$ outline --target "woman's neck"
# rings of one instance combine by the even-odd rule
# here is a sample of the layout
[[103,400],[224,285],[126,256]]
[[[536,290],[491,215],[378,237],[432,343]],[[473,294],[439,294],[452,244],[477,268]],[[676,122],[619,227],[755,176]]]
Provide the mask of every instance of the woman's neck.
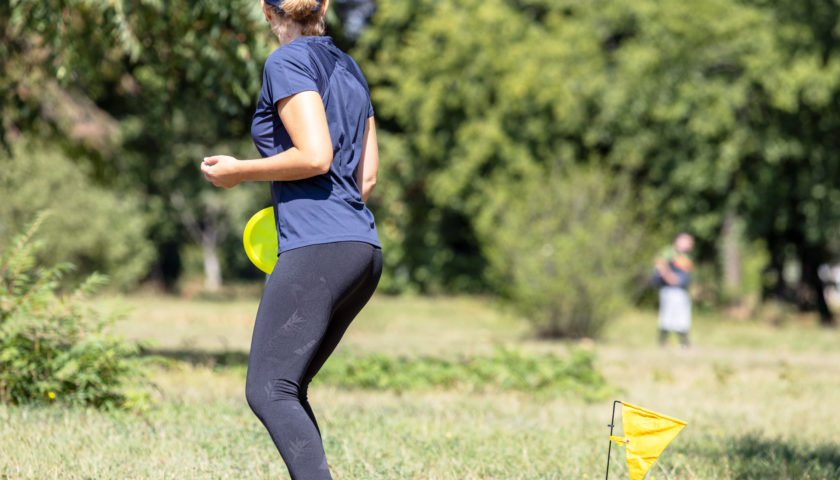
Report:
[[289,22],[285,27],[274,32],[279,40],[281,46],[287,45],[298,38],[303,37],[303,28],[295,22]]

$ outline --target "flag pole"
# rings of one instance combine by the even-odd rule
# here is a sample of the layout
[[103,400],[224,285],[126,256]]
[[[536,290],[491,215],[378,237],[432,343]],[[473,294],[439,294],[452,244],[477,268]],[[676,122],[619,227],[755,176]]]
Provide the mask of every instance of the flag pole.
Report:
[[[607,426],[610,427],[610,435],[612,438],[614,429],[615,419],[615,413],[616,405],[622,403],[621,401],[614,401],[612,410],[612,414],[611,423]],[[608,480],[609,476],[609,467],[610,463],[611,453],[612,440],[610,438],[608,449],[608,454],[605,480]]]

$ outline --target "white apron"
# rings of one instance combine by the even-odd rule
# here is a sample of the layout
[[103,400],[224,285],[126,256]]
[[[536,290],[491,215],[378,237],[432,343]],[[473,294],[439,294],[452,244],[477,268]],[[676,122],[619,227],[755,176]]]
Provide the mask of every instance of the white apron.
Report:
[[687,290],[677,287],[670,286],[659,289],[659,327],[661,330],[685,333],[689,331],[691,324],[691,300]]

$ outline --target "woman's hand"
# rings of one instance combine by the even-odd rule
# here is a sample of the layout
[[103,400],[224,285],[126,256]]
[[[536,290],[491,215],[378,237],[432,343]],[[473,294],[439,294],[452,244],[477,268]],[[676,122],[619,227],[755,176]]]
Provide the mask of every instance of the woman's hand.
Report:
[[239,168],[240,161],[233,157],[221,155],[204,158],[201,169],[206,179],[216,186],[227,188],[231,188],[237,185],[241,182]]
[[655,267],[665,284],[669,286],[677,286],[681,283],[681,279],[679,277],[670,267],[666,261],[662,260],[657,260]]

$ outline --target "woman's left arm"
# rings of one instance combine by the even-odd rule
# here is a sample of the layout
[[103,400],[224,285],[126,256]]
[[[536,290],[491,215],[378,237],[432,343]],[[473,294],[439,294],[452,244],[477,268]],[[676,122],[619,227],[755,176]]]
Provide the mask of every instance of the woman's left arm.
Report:
[[287,181],[300,180],[329,172],[333,157],[332,144],[322,100],[316,91],[304,91],[277,101],[277,107],[280,118],[293,143],[293,147],[273,156],[260,159],[242,161],[230,156],[219,155],[205,158],[201,169],[207,179],[217,186],[231,188],[243,181]]
[[372,116],[367,119],[363,137],[363,147],[357,171],[357,181],[363,202],[367,202],[370,195],[377,182],[379,163],[379,156],[374,117]]

